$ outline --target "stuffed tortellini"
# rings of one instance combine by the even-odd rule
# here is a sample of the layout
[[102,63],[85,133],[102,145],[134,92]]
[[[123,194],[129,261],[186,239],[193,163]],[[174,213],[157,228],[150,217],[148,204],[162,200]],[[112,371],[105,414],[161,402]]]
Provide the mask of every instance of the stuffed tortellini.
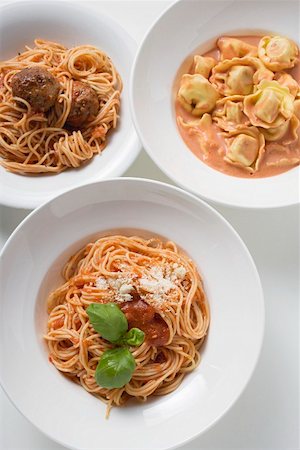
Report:
[[230,60],[224,60],[217,64],[212,70],[212,75],[210,78],[211,83],[216,86],[216,87],[221,94],[225,96],[240,95],[247,95],[253,92],[253,78],[256,71],[261,67],[261,63],[257,58],[249,57],[242,58],[234,58]]
[[267,129],[261,128],[260,129],[264,136],[266,141],[274,142],[280,140],[284,138],[283,144],[288,145],[294,142],[298,139],[297,131],[299,126],[299,121],[295,113],[291,118],[291,119],[285,122],[277,128],[271,128]]
[[258,47],[258,55],[259,57],[267,68],[273,71],[279,71],[285,69],[292,68],[298,60],[298,48],[296,44],[291,40],[285,37],[279,36],[264,36],[260,41]]
[[300,98],[296,98],[295,102],[294,103],[294,112],[297,118],[300,119]]
[[220,37],[217,42],[217,46],[220,50],[221,60],[227,59],[231,59],[235,57],[239,57],[240,58],[246,56],[257,56],[257,47],[249,44],[239,39],[230,37]]
[[244,114],[243,109],[243,101],[244,97],[239,95],[225,97],[217,101],[216,106],[213,112],[212,117],[214,122],[222,129],[226,131],[232,131],[250,124],[249,118]]
[[214,131],[212,127],[212,119],[210,114],[205,113],[201,118],[193,121],[186,122],[180,117],[177,118],[178,124],[188,132],[189,136],[194,135],[196,138],[203,154],[203,158],[204,160],[208,157],[211,152],[217,152],[219,145],[215,142],[214,135]]
[[[215,41],[216,45],[203,54],[193,54],[193,65],[190,58],[186,59],[178,73],[185,73],[178,88],[178,77],[176,81],[177,100],[175,105],[178,129],[186,144],[195,155],[212,168],[226,174],[239,177],[252,178],[269,177],[287,171],[294,165],[300,163],[300,91],[298,49],[294,43],[285,37],[259,36],[254,32],[253,35],[234,37],[220,37]],[[188,73],[184,72],[188,66]]]
[[296,80],[289,74],[285,72],[277,72],[274,77],[274,80],[278,81],[279,84],[283,86],[288,88],[293,97],[297,97],[296,96],[299,90],[299,86]]
[[273,80],[274,76],[274,73],[265,67],[263,65],[262,67],[258,69],[255,73],[253,77],[253,81],[254,85],[258,85],[262,80],[266,80],[270,81]]
[[271,167],[286,167],[291,166],[298,165],[300,161],[300,157],[295,155],[292,158],[289,154],[289,148],[285,145],[277,143],[266,143],[266,149],[268,153],[268,157],[266,162],[266,166]]
[[294,99],[288,88],[280,85],[277,81],[270,81],[264,80],[258,85],[257,90],[254,94],[246,96],[244,100],[244,112],[248,117],[252,125],[268,129],[269,128],[276,128],[282,125],[291,118],[294,112]]
[[195,74],[199,74],[205,77],[206,78],[208,78],[212,69],[217,63],[217,62],[214,58],[210,57],[204,57],[200,55],[195,55],[194,58],[194,72]]
[[255,127],[244,127],[244,128],[227,133],[225,139],[227,146],[227,151],[224,160],[230,164],[236,165],[252,173],[258,170],[260,162],[263,156],[265,149],[265,140],[263,134]]
[[197,74],[192,75],[186,74],[182,76],[177,98],[179,103],[182,105],[185,110],[189,112],[195,116],[200,116],[213,110],[215,106],[216,102],[219,97],[219,94],[215,88],[206,78],[201,75]]

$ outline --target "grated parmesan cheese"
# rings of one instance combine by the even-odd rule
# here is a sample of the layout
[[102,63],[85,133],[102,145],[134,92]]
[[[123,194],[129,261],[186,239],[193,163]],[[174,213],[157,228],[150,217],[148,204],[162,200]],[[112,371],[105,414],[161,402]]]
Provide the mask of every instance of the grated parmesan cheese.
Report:
[[141,278],[138,278],[136,274],[129,272],[117,272],[115,277],[109,277],[105,278],[102,276],[96,280],[96,287],[102,290],[112,289],[114,296],[116,302],[127,302],[133,300],[133,291],[136,290],[139,294],[141,298],[158,306],[162,305],[168,298],[169,293],[176,288],[176,285],[184,279],[186,274],[186,269],[182,266],[176,263],[171,264],[165,263],[164,265],[158,266],[153,266],[144,273]]
[[182,266],[180,266],[175,268],[173,274],[175,276],[175,280],[176,278],[181,280],[184,279],[184,278],[186,274],[186,269]]
[[175,287],[174,283],[169,279],[163,277],[162,273],[161,276],[153,279],[152,280],[147,278],[141,278],[139,281],[142,288],[152,293],[163,294],[168,292],[173,288]]
[[125,294],[129,294],[134,290],[134,286],[130,284],[122,284],[119,289],[120,294],[125,295]]
[[116,301],[123,302],[132,301],[132,295],[130,294],[134,289],[132,282],[133,276],[127,275],[129,276],[125,276],[121,271],[117,278],[113,277],[104,278],[103,276],[97,278],[96,283],[96,287],[102,290],[106,290],[110,289],[113,290],[114,296]]
[[99,277],[98,279],[97,277],[96,283],[96,287],[101,290],[106,290],[108,287],[108,283],[107,283],[105,278],[103,277]]

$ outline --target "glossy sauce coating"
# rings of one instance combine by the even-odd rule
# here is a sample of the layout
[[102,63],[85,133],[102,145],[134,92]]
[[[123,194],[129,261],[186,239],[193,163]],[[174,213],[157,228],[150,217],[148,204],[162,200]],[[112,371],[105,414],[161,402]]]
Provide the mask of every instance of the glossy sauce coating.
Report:
[[169,332],[168,327],[166,323],[159,315],[155,313],[155,309],[142,300],[140,299],[134,299],[133,301],[127,302],[122,305],[121,309],[126,316],[129,325],[129,329],[134,327],[139,328],[145,333],[146,337],[145,339],[148,344],[156,347],[165,345],[168,341],[169,337]]

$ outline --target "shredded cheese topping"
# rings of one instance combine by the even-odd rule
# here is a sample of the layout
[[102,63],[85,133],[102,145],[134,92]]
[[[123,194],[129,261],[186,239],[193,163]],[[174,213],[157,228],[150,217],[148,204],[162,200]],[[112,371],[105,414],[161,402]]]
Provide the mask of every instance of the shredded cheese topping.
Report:
[[95,284],[98,289],[103,291],[112,290],[116,301],[121,303],[131,301],[133,300],[133,291],[135,290],[139,293],[140,297],[150,303],[154,304],[158,307],[162,305],[167,298],[167,294],[174,290],[178,284],[184,280],[187,272],[184,266],[175,263],[162,266],[153,266],[144,272],[139,278],[136,273],[118,271],[114,277],[98,277]]

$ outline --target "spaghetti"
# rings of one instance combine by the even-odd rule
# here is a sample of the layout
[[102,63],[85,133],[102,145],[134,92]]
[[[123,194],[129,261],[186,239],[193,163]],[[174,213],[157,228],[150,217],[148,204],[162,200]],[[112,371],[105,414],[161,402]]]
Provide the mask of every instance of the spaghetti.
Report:
[[[56,368],[81,385],[87,390],[108,404],[108,412],[112,405],[120,406],[133,397],[139,400],[145,400],[152,395],[162,395],[170,393],[178,387],[186,373],[191,372],[198,365],[200,358],[199,350],[207,333],[210,317],[209,308],[201,278],[194,263],[171,242],[164,242],[157,238],[145,240],[139,237],[128,237],[118,235],[104,237],[84,247],[71,257],[64,268],[63,273],[66,282],[51,293],[48,299],[48,330],[45,338],[48,344],[50,360]],[[129,323],[134,313],[134,327],[139,325],[139,306],[148,308],[146,312],[154,311],[154,316],[147,324],[140,322],[140,326],[147,336],[141,347],[129,347],[136,363],[136,368],[130,381],[123,388],[107,389],[98,385],[95,380],[95,372],[97,364],[103,352],[111,348],[111,344],[103,339],[92,327],[86,309],[93,303],[109,303],[116,303],[126,315]]]
[[[9,171],[22,174],[53,173],[58,173],[70,167],[76,168],[97,154],[101,153],[106,145],[108,131],[112,128],[116,128],[120,106],[120,95],[122,88],[122,81],[111,60],[104,52],[90,45],[84,45],[68,49],[57,43],[36,39],[34,48],[26,47],[26,51],[7,61],[0,62],[0,155],[3,159],[0,164]],[[59,82],[59,92],[55,105],[46,112],[36,112],[28,101],[23,98],[13,96],[12,89],[12,78],[23,69],[38,67],[46,70]],[[82,83],[87,89],[91,88],[98,98],[99,104],[99,110],[93,119],[85,123],[78,129],[69,128],[67,122],[72,106],[72,92],[74,92],[74,83]]]

